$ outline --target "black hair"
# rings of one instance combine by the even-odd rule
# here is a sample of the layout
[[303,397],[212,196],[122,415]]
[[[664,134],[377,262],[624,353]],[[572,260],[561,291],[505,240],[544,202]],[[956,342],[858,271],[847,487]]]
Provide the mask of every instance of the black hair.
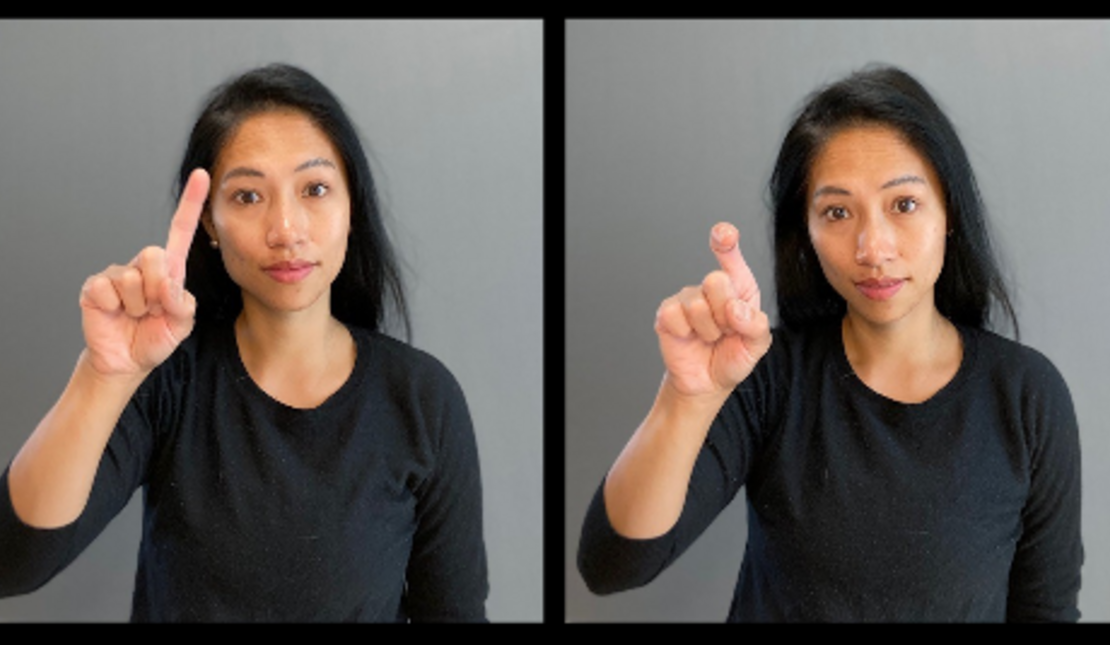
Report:
[[775,279],[778,313],[782,326],[797,328],[816,322],[843,318],[847,304],[825,279],[809,236],[806,218],[809,171],[821,147],[837,132],[858,125],[881,125],[896,129],[915,150],[930,162],[941,183],[950,234],[946,243],[943,267],[934,289],[937,310],[952,322],[979,328],[990,328],[992,306],[996,304],[1011,324],[1016,339],[1019,335],[1017,318],[991,246],[986,223],[986,213],[969,160],[954,127],[925,88],[905,71],[893,67],[870,65],[813,93],[805,103],[784,138],[769,184],[775,243]]
[[[307,71],[287,64],[273,64],[252,70],[226,81],[211,92],[192,130],[177,176],[176,192],[179,196],[192,170],[202,167],[211,174],[221,150],[240,124],[249,116],[272,110],[293,109],[309,117],[326,134],[341,155],[351,198],[349,236],[345,260],[331,288],[331,314],[344,323],[383,332],[390,313],[402,327],[406,339],[411,339],[411,323],[397,259],[383,224],[383,215],[367,157],[356,128],[333,93]],[[236,317],[242,306],[241,288],[231,280],[219,255],[210,249],[210,238],[204,226],[199,226],[187,260],[186,288],[197,298],[197,324]]]

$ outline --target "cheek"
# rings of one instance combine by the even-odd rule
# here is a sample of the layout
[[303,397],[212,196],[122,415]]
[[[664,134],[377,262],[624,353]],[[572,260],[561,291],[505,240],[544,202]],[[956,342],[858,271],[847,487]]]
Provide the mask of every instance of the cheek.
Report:
[[919,260],[930,267],[930,272],[939,276],[940,271],[943,266],[948,238],[945,224],[941,223],[931,227],[922,233],[917,246]]
[[350,219],[349,212],[330,220],[328,228],[325,234],[329,246],[337,251],[345,252],[347,245],[350,232]]
[[319,229],[317,241],[319,248],[319,259],[323,261],[333,279],[339,272],[344,264],[347,255],[350,230],[350,219],[348,214],[343,216],[329,219],[327,225]]
[[210,250],[214,253],[219,253],[225,269],[234,282],[241,286],[245,279],[252,273],[251,269],[256,263],[251,260],[250,249],[247,242],[253,235],[242,225],[217,214],[213,216],[212,226],[219,241],[218,249]]
[[240,249],[237,249],[234,245],[221,242],[219,249],[224,267],[232,281],[241,286],[243,286],[251,272],[248,268],[253,265],[243,254]]
[[823,272],[830,283],[835,283],[837,277],[841,272],[841,267],[845,261],[845,256],[851,261],[851,254],[845,255],[843,244],[837,237],[810,227],[809,237]]

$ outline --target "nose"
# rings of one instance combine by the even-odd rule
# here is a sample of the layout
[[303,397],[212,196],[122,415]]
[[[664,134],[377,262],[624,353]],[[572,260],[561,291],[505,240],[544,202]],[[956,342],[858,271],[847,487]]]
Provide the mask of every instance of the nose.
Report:
[[860,218],[857,234],[857,245],[855,258],[857,263],[866,266],[877,267],[894,259],[896,252],[896,235],[892,225],[881,215],[873,215]]
[[290,247],[298,245],[306,240],[308,219],[296,199],[292,198],[275,199],[268,214],[266,241],[267,245],[272,248]]

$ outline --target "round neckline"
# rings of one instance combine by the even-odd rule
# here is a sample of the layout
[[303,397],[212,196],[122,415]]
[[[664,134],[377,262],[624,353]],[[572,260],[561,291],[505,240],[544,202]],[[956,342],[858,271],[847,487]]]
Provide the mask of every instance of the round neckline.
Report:
[[881,405],[909,411],[927,411],[943,406],[955,398],[956,393],[961,390],[972,372],[977,356],[977,345],[973,329],[957,323],[953,323],[960,336],[962,347],[962,355],[958,369],[951,379],[924,401],[914,403],[899,401],[882,394],[868,386],[857,374],[848,359],[843,339],[840,321],[835,325],[830,325],[833,338],[835,359],[841,373],[851,375],[850,386],[864,397]]
[[223,329],[226,359],[236,382],[247,389],[249,395],[262,399],[283,412],[305,415],[321,413],[344,403],[356,391],[364,373],[364,364],[367,359],[366,354],[368,349],[362,336],[351,326],[341,322],[350,334],[355,345],[355,360],[351,372],[343,383],[317,406],[309,408],[295,407],[276,399],[257,384],[247,369],[241,355],[234,328],[234,318]]

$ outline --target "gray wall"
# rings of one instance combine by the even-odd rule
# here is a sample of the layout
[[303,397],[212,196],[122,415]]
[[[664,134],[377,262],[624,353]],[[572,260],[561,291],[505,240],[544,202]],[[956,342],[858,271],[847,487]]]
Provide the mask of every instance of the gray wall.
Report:
[[1077,409],[1083,454],[1083,532],[1087,555],[1080,605],[1085,620],[1110,621],[1110,517],[1104,492],[1110,485],[1110,440],[1104,419],[1110,418],[1110,341],[1105,330],[1110,308],[1105,242],[1110,236],[1110,194],[1106,189],[1110,160],[1110,25],[1104,22],[768,21],[749,22],[572,22],[567,26],[566,171],[566,470],[565,576],[567,621],[722,621],[725,617],[742,556],[746,532],[743,503],[735,503],[681,559],[646,588],[602,598],[589,594],[575,569],[574,558],[582,517],[596,486],[651,404],[663,371],[652,323],[658,302],[716,267],[707,246],[709,227],[718,220],[731,220],[741,229],[743,251],[764,291],[774,290],[765,185],[788,121],[809,91],[873,60],[904,66],[932,91],[957,126],[975,167],[1017,300],[1023,342],[1044,352],[1065,375]]
[[[341,98],[368,144],[412,291],[415,344],[440,358],[457,376],[467,396],[475,423],[485,490],[485,522],[491,581],[488,614],[493,621],[542,621],[542,266],[542,24],[538,21],[132,21],[0,21],[0,335],[0,410],[0,461],[6,464],[60,393],[83,344],[76,297],[85,277],[114,262],[124,263],[146,244],[163,244],[174,203],[170,196],[175,168],[203,96],[219,82],[250,67],[274,61],[292,62],[313,72]],[[115,621],[128,619],[139,536],[138,497],[71,567],[37,593],[0,601],[0,621]]]

